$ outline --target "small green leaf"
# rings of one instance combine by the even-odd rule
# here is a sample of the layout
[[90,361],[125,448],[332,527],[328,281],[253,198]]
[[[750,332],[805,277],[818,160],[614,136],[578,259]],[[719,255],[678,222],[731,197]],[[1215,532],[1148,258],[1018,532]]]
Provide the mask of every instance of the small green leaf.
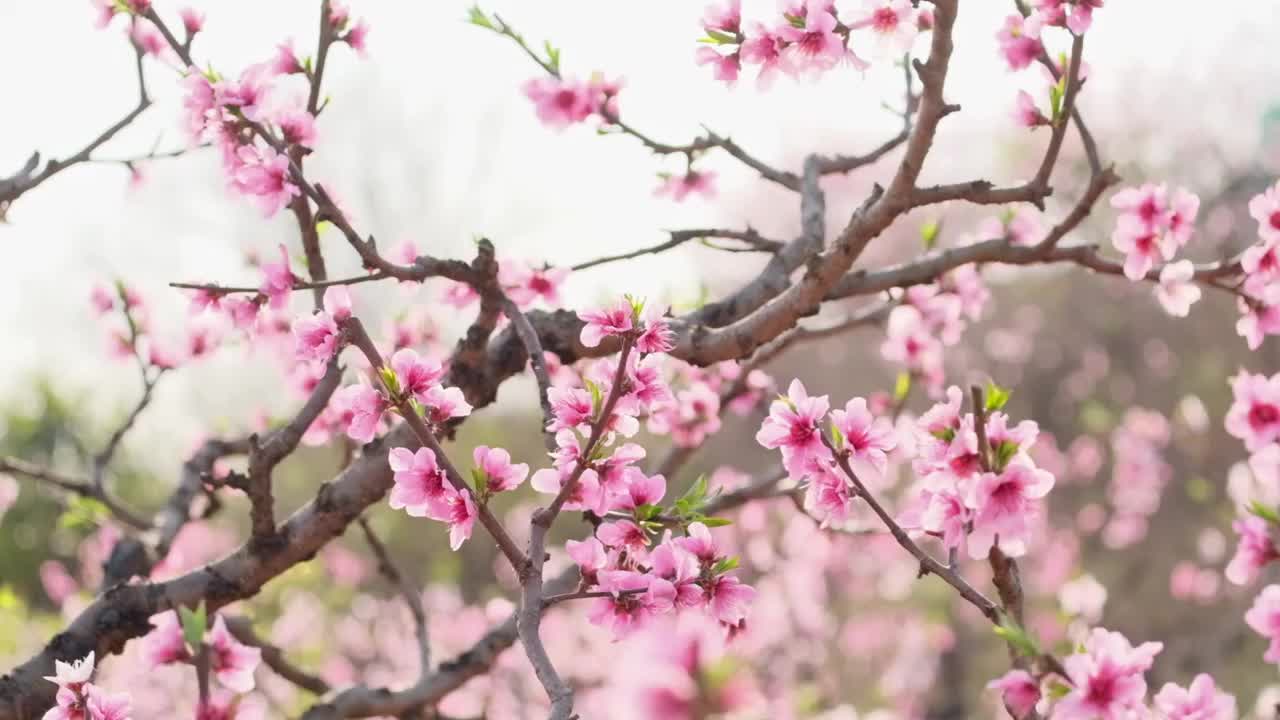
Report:
[[700,521],[709,528],[712,528],[728,526],[733,524],[732,520],[725,518],[710,516],[703,516]]
[[544,42],[544,48],[548,58],[548,65],[554,73],[559,73],[560,69],[560,50],[552,45],[549,40]]
[[707,37],[702,40],[708,42],[715,44],[737,44],[738,40],[735,36],[710,28],[706,28]]
[[920,227],[920,235],[925,251],[933,250],[936,246],[941,227],[941,221],[934,219],[926,222]]
[[994,467],[997,472],[1003,471],[1018,450],[1018,444],[1009,440],[1003,440],[995,449]]
[[713,573],[718,575],[735,569],[739,567],[739,560],[737,556],[727,556],[719,560],[713,567]]
[[836,449],[839,450],[844,447],[846,438],[843,432],[833,423],[830,427],[830,434],[832,446]]
[[685,493],[680,498],[681,501],[687,501],[695,507],[700,506],[705,499],[708,489],[708,482],[706,474],[701,474]]
[[185,641],[193,649],[199,648],[203,642],[207,627],[207,612],[205,606],[202,602],[194,611],[186,607],[179,607],[179,615]]
[[641,521],[647,521],[652,519],[661,513],[662,507],[650,504],[642,504],[633,509],[633,513],[634,517]]
[[945,428],[932,432],[933,436],[944,442],[949,443],[955,438],[956,432],[953,428]]
[[488,488],[488,477],[484,470],[479,468],[471,468],[470,473],[472,488],[478,492]]
[[1010,618],[1006,616],[1001,619],[1001,624],[994,629],[995,633],[1009,644],[1018,653],[1027,657],[1036,657],[1041,654],[1037,644],[1031,635]]
[[468,12],[468,23],[491,30],[496,30],[492,22],[484,12],[478,5],[473,5]]
[[912,378],[910,372],[904,371],[898,374],[895,383],[893,395],[895,402],[901,402],[907,398],[911,388]]
[[0,610],[17,613],[16,612],[24,608],[24,604],[22,599],[8,584],[0,586]]
[[598,414],[601,409],[603,400],[603,394],[600,386],[591,380],[584,378],[584,382],[591,395],[593,404],[593,415]]
[[58,523],[60,527],[75,530],[89,530],[97,527],[108,517],[109,511],[100,501],[90,498],[75,496],[68,500],[66,510],[59,516]]
[[400,392],[399,382],[395,372],[392,368],[385,366],[379,368],[379,375],[382,381],[389,391],[394,395],[398,395]]
[[806,26],[806,22],[804,17],[797,15],[788,14],[784,15],[785,19],[794,27],[798,29],[804,29]]
[[1070,693],[1071,688],[1067,685],[1053,678],[1048,684],[1046,693],[1051,700],[1058,700]]
[[1011,395],[1011,391],[1001,387],[993,382],[989,381],[986,388],[985,410],[988,412],[997,411],[1003,409],[1007,403]]
[[1261,518],[1274,525],[1280,525],[1280,514],[1274,509],[1265,505],[1257,500],[1252,500],[1248,507],[1249,512]]

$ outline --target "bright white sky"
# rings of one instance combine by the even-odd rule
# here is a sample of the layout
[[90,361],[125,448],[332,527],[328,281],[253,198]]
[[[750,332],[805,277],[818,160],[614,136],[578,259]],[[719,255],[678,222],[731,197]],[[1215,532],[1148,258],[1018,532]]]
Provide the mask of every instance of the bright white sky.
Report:
[[[321,148],[309,166],[345,199],[358,223],[388,244],[410,237],[435,254],[466,254],[471,236],[486,234],[506,253],[569,262],[657,242],[662,228],[751,224],[784,238],[797,226],[791,201],[718,156],[706,164],[721,173],[721,200],[677,205],[651,196],[661,164],[629,138],[600,138],[583,126],[556,135],[539,125],[518,87],[538,70],[509,43],[462,22],[468,2],[460,0],[351,0],[352,11],[372,24],[369,60],[359,61],[345,47],[334,52],[325,82],[335,101],[321,122]],[[296,242],[291,217],[264,221],[250,205],[225,193],[216,160],[209,154],[152,167],[149,185],[130,194],[119,167],[73,168],[19,201],[0,234],[0,398],[17,397],[36,368],[57,375],[106,415],[136,396],[133,371],[105,360],[103,336],[86,308],[89,283],[119,275],[138,284],[173,322],[185,303],[163,285],[175,279],[253,280],[238,261],[243,250]],[[729,91],[691,62],[703,3],[690,0],[492,1],[487,9],[499,11],[536,43],[547,36],[562,48],[566,72],[584,76],[596,70],[625,78],[622,115],[654,136],[684,142],[704,124],[732,136],[765,160],[795,168],[806,150],[864,151],[896,126],[879,103],[900,101],[899,73],[889,66],[862,77],[852,71],[837,72],[816,85],[784,82],[762,95],[750,80]],[[1098,15],[1086,52],[1095,71],[1082,102],[1101,131],[1104,152],[1122,166],[1176,157],[1177,140],[1107,142],[1106,128],[1140,122],[1212,138],[1237,157],[1256,147],[1258,110],[1273,100],[1256,90],[1275,88],[1280,59],[1273,50],[1280,19],[1272,1],[1112,0]],[[0,175],[17,168],[33,148],[54,155],[72,152],[135,103],[131,59],[119,25],[97,31],[88,0],[0,0],[0,67],[5,68],[5,102],[0,111]],[[940,180],[983,175],[1014,180],[1010,154],[1008,110],[1017,84],[1037,77],[1006,74],[995,55],[993,35],[1010,4],[993,0],[965,0],[948,96],[965,110],[947,121],[926,174]],[[270,56],[277,41],[293,36],[301,53],[314,44],[317,0],[197,0],[210,17],[194,55],[228,73]],[[202,422],[242,412],[271,385],[265,378],[232,382],[246,367],[242,354],[234,352],[164,388],[146,433],[179,429],[184,440]],[[605,289],[656,294],[672,287],[687,293],[710,271],[690,261],[709,257],[694,251],[645,261],[623,273],[603,271],[574,281],[572,299],[585,303]],[[184,140],[175,129],[180,96],[172,74],[154,66],[149,77],[158,105],[101,153],[115,158],[147,150],[158,136],[168,148]],[[831,194],[832,216],[845,213],[860,197],[851,191]],[[772,15],[774,0],[746,0],[747,18]],[[156,0],[160,13],[173,18],[180,3]]]

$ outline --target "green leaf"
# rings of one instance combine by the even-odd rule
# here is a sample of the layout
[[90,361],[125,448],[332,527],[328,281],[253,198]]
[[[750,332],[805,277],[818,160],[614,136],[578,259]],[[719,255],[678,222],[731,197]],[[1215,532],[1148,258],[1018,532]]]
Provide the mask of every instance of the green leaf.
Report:
[[701,474],[685,493],[680,498],[677,502],[685,501],[694,507],[699,507],[705,501],[708,489],[708,482],[706,474]]
[[482,491],[488,487],[488,480],[487,473],[483,470],[479,468],[471,468],[470,473],[472,488],[478,492]]
[[945,428],[932,433],[935,437],[944,442],[949,443],[955,438],[956,432],[953,428]]
[[1060,119],[1065,92],[1066,75],[1064,74],[1050,89],[1051,119],[1056,123]]
[[1252,500],[1248,507],[1249,512],[1261,518],[1274,525],[1280,525],[1280,514],[1274,509],[1263,504],[1257,500]]
[[97,527],[108,517],[109,512],[105,505],[96,499],[77,496],[68,499],[66,510],[59,516],[58,523],[60,527],[75,530],[89,530]]
[[24,608],[24,603],[21,597],[8,584],[0,586],[0,610],[15,613]]
[[478,5],[473,5],[468,12],[468,23],[491,30],[496,30],[490,19]]
[[598,414],[602,408],[603,394],[599,385],[589,379],[584,378],[584,382],[592,397],[593,407],[593,415]]
[[844,447],[846,439],[844,433],[833,423],[830,427],[830,436],[833,447],[839,450]]
[[989,381],[986,388],[985,410],[988,412],[997,411],[1003,409],[1007,403],[1011,395],[1011,391],[1001,387],[993,382]]
[[389,391],[394,395],[399,395],[400,391],[399,381],[393,369],[387,366],[379,367],[379,375],[382,381]]
[[1027,657],[1037,657],[1041,654],[1037,644],[1031,635],[1008,616],[1003,616],[1000,625],[994,628],[994,632],[1003,639],[1018,653]]
[[1055,679],[1053,679],[1048,682],[1047,693],[1048,697],[1052,700],[1058,700],[1070,693],[1071,688],[1064,683]]
[[710,28],[706,28],[707,37],[702,41],[717,44],[737,44],[738,40],[735,36]]
[[727,556],[719,560],[713,567],[713,573],[718,575],[735,569],[739,567],[739,560],[737,556]]
[[935,219],[925,222],[920,229],[920,235],[925,251],[933,250],[936,245],[940,233],[941,225],[941,221]]
[[994,467],[997,472],[1003,471],[1009,462],[1018,451],[1018,444],[1009,440],[1003,440],[995,449]]
[[548,57],[548,64],[554,73],[559,73],[560,69],[560,50],[552,45],[549,41],[544,41],[544,47]]
[[724,518],[712,516],[702,516],[700,521],[709,528],[722,527],[732,525],[733,521],[727,518]]
[[798,29],[805,29],[806,25],[805,18],[798,15],[793,15],[788,13],[784,15],[785,19],[794,27]]
[[642,522],[650,520],[660,514],[662,509],[660,506],[649,504],[642,504],[633,509],[633,516]]
[[207,628],[207,613],[205,605],[201,603],[194,611],[184,606],[178,608],[184,639],[191,648],[196,649],[202,645]]
[[893,395],[895,402],[901,402],[907,398],[911,388],[912,378],[910,373],[906,371],[902,371],[896,377]]

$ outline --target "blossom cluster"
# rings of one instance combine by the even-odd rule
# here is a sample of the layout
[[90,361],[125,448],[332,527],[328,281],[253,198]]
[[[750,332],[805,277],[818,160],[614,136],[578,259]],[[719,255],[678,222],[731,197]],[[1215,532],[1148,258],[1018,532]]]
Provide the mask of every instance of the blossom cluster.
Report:
[[180,341],[162,338],[152,326],[148,304],[136,289],[122,282],[117,282],[111,287],[97,285],[90,292],[90,304],[94,312],[108,323],[108,352],[114,358],[135,359],[147,367],[162,371],[171,370],[183,364],[205,357],[218,348],[225,334],[221,322],[200,320],[188,323]]
[[940,390],[945,376],[943,363],[945,348],[957,345],[969,323],[980,318],[990,295],[978,269],[973,265],[963,265],[940,277],[936,282],[909,287],[901,295],[900,304],[891,311],[886,326],[886,338],[881,347],[881,356],[915,377],[922,379],[927,387]]
[[94,652],[90,652],[86,657],[71,663],[55,661],[55,675],[45,678],[58,686],[55,703],[43,716],[43,720],[130,720],[131,702],[128,694],[111,694],[91,682],[95,664]]
[[711,66],[716,79],[731,85],[737,81],[744,65],[758,67],[758,84],[765,89],[780,75],[796,77],[813,77],[840,66],[866,69],[870,64],[854,50],[854,45],[871,49],[876,57],[897,59],[910,50],[918,34],[932,27],[932,13],[927,10],[918,10],[910,0],[864,0],[855,8],[837,9],[835,0],[790,0],[780,3],[780,16],[767,23],[754,21],[747,25],[743,23],[740,0],[728,0],[706,10],[703,21],[705,45],[696,52],[697,63]]
[[919,418],[914,427],[916,455],[911,467],[919,480],[917,493],[910,501],[902,519],[904,525],[938,537],[947,548],[966,549],[972,558],[985,558],[994,546],[1013,558],[1024,554],[1036,524],[1043,518],[1043,499],[1056,483],[1053,475],[1036,464],[1030,454],[1040,431],[1035,421],[1023,420],[1012,426],[1008,416],[988,402],[982,429],[977,427],[975,413],[962,413],[963,393],[955,386],[947,390],[947,400],[932,407]]
[[[998,52],[1010,71],[1022,71],[1038,61],[1044,90],[1037,90],[1037,95],[1047,95],[1049,103],[1049,115],[1045,114],[1036,97],[1022,89],[1017,93],[1013,116],[1017,125],[1028,128],[1059,124],[1066,93],[1068,58],[1061,56],[1054,57],[1045,47],[1043,36],[1046,27],[1064,27],[1073,35],[1083,35],[1091,27],[1093,11],[1103,5],[1103,0],[1037,0],[1031,3],[1029,14],[1014,13],[1008,16],[996,35]],[[1078,80],[1083,81],[1088,73],[1087,65],[1081,61]]]
[[1240,257],[1240,264],[1245,277],[1239,292],[1239,308],[1242,315],[1237,324],[1237,332],[1245,338],[1250,349],[1257,349],[1266,336],[1280,333],[1280,256],[1277,249],[1280,245],[1280,182],[1251,199],[1248,207],[1250,214],[1258,222],[1258,241],[1245,250]]
[[[185,77],[184,124],[193,142],[211,142],[218,147],[231,189],[254,200],[266,216],[272,216],[302,194],[290,156],[315,147],[317,136],[315,111],[306,107],[301,94],[288,93],[283,79],[297,74],[312,82],[311,61],[297,58],[290,44],[278,46],[276,57],[248,66],[233,79],[210,69],[187,68]],[[364,54],[369,27],[363,20],[353,21],[345,4],[329,3],[329,30],[335,38]]]
[[1149,717],[1176,718],[1195,718],[1199,720],[1235,720],[1237,713],[1235,698],[1219,689],[1210,675],[1200,674],[1185,688],[1174,683],[1166,683],[1148,702],[1145,674],[1163,648],[1162,643],[1148,642],[1134,647],[1121,633],[1094,627],[1078,651],[1062,660],[1062,680],[1048,676],[1037,677],[1025,670],[1016,669],[991,682],[987,687],[1000,691],[1005,704],[1015,718],[1029,717],[1035,711],[1052,720],[1092,720],[1098,718]]

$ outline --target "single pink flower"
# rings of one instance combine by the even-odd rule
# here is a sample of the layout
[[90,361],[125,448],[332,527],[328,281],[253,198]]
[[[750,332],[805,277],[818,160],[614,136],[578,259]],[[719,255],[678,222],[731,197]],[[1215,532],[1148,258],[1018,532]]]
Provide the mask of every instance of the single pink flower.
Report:
[[473,459],[477,467],[485,476],[485,487],[490,492],[502,492],[512,490],[519,486],[529,474],[529,466],[523,463],[513,464],[509,453],[504,449],[481,445],[473,449]]
[[282,136],[287,143],[314,149],[317,139],[317,131],[315,123],[315,116],[303,109],[295,109],[282,112],[275,117],[275,123],[280,128]]
[[1040,30],[1038,16],[1033,15],[1026,19],[1017,13],[1007,16],[1004,25],[997,34],[999,50],[1010,70],[1020,70],[1026,68],[1038,57],[1043,48],[1040,38]]
[[1251,216],[1257,221],[1259,234],[1262,239],[1268,241],[1280,241],[1280,181],[1276,184],[1255,196],[1249,201],[1248,208]]
[[756,595],[755,589],[741,582],[736,576],[722,574],[704,584],[704,592],[708,610],[712,616],[725,625],[736,625],[745,619],[748,607]]
[[676,592],[673,604],[677,609],[699,608],[705,604],[703,588],[698,584],[701,576],[699,564],[696,558],[670,541],[666,541],[657,546],[649,555],[648,559],[653,575],[671,583]]
[[168,611],[152,617],[153,630],[143,639],[143,655],[152,667],[181,662],[188,662],[191,658],[191,654],[184,638],[183,631],[176,612]]
[[205,14],[202,12],[190,7],[185,7],[179,10],[179,15],[186,33],[188,37],[192,37],[202,30],[205,22]]
[[470,493],[447,488],[439,501],[432,503],[429,509],[429,518],[448,523],[451,550],[456,551],[471,535],[474,523],[478,513]]
[[1029,521],[1038,514],[1038,508],[1033,502],[1045,496],[1054,487],[1053,475],[1032,465],[1028,461],[1014,459],[1001,473],[982,473],[965,499],[966,505],[974,511],[973,528],[969,536],[969,553],[975,559],[985,558],[993,545],[997,543],[1007,555],[1016,556],[1023,554],[1030,530]]
[[91,289],[90,296],[90,302],[94,310],[99,314],[104,314],[114,310],[117,299],[117,295],[102,285],[96,285]]
[[803,477],[808,459],[827,459],[831,453],[823,442],[821,424],[829,408],[828,396],[810,397],[801,381],[795,378],[790,385],[787,396],[774,401],[770,407],[770,415],[764,420],[755,440],[765,448],[781,450],[784,465],[793,477]]
[[87,700],[86,706],[90,720],[130,720],[131,714],[131,697],[125,693],[111,694],[93,685],[88,685],[86,694]]
[[413,349],[403,348],[393,354],[389,364],[394,372],[401,392],[416,399],[426,404],[432,390],[437,387],[444,374],[444,368],[438,361],[428,357],[422,357]]
[[277,152],[272,148],[253,145],[243,145],[236,153],[237,163],[232,174],[232,186],[242,193],[254,196],[265,216],[270,217],[289,204],[301,191],[291,180],[290,162],[288,156]]
[[521,310],[531,308],[538,300],[542,300],[548,307],[557,307],[561,304],[560,289],[570,273],[568,268],[546,266],[538,268],[522,261],[504,264],[500,278],[509,297]]
[[1011,712],[1015,720],[1021,720],[1029,715],[1041,698],[1041,692],[1039,686],[1034,677],[1024,670],[1014,669],[987,684],[986,688],[1000,691],[1005,705]]
[[1024,90],[1019,90],[1016,99],[1014,111],[1014,118],[1019,127],[1032,128],[1050,124],[1050,120],[1040,111],[1031,95]]
[[664,308],[652,303],[645,308],[642,319],[644,325],[640,335],[636,338],[635,347],[637,351],[645,354],[670,352],[674,347],[674,333],[666,316]]
[[621,298],[612,305],[602,309],[581,311],[577,316],[586,323],[580,334],[580,342],[587,347],[597,347],[605,336],[626,334],[632,331],[634,326],[634,310],[629,300]]
[[546,125],[558,130],[587,119],[597,108],[597,104],[589,86],[580,82],[552,77],[540,77],[526,83],[524,90],[525,94],[534,104],[538,118]]
[[278,247],[280,254],[280,263],[267,262],[260,267],[264,277],[258,290],[269,299],[270,308],[277,309],[283,308],[287,303],[289,295],[297,278],[291,271],[290,262],[285,245],[281,244]]
[[429,507],[441,500],[449,487],[444,471],[438,465],[433,451],[428,448],[419,448],[416,452],[404,447],[395,447],[388,453],[388,462],[394,473],[394,484],[389,495],[389,505],[395,509],[404,509],[410,516],[425,517],[429,515]]
[[469,416],[473,408],[466,400],[460,388],[454,387],[444,387],[438,384],[432,386],[420,400],[427,410],[426,417],[430,422],[439,425],[456,418]]
[[1131,215],[1122,215],[1118,220],[1116,227],[1112,234],[1112,244],[1116,249],[1125,254],[1124,273],[1129,280],[1137,282],[1144,279],[1160,259],[1171,260],[1176,251],[1176,246],[1169,242],[1163,233],[1141,222],[1135,221]]
[[599,585],[602,590],[612,593],[612,596],[596,600],[589,616],[592,623],[611,629],[615,640],[622,639],[648,624],[656,616],[672,610],[677,593],[673,585],[666,580],[637,572],[621,570],[609,570],[598,572]]
[[750,31],[740,46],[739,53],[744,64],[760,66],[757,83],[761,89],[767,89],[772,83],[779,73],[794,74],[794,68],[783,52],[788,42],[779,34],[758,23],[753,23]]
[[629,520],[619,520],[603,523],[596,529],[596,535],[605,546],[618,549],[625,549],[633,557],[644,557],[648,548],[649,538],[643,529],[635,523]]
[[55,675],[43,678],[62,688],[76,692],[91,679],[95,668],[95,653],[91,650],[85,657],[71,662],[66,662],[55,659]]
[[[607,513],[607,497],[601,486],[598,474],[593,470],[589,469],[582,472],[574,489],[569,495],[564,506],[565,510],[589,510],[599,515]],[[536,492],[554,495],[560,492],[573,471],[572,465],[559,468],[543,468],[533,474],[530,481],[531,486]]]
[[731,86],[735,84],[740,74],[742,65],[742,56],[740,50],[725,54],[710,46],[702,46],[696,49],[695,62],[699,65],[712,65],[714,79],[723,82],[727,85]]
[[364,18],[358,20],[355,24],[341,39],[349,45],[362,58],[367,56],[367,40],[370,29],[370,27]]
[[1280,558],[1280,551],[1272,537],[1270,524],[1264,519],[1254,516],[1248,516],[1237,520],[1233,524],[1233,528],[1239,536],[1237,548],[1235,553],[1225,570],[1226,579],[1237,585],[1247,585],[1256,580],[1261,570],[1266,564]]
[[1264,588],[1244,616],[1245,621],[1250,627],[1269,641],[1269,645],[1263,659],[1268,662],[1280,663],[1280,585],[1273,584]]
[[1226,415],[1224,423],[1228,433],[1244,441],[1247,451],[1256,452],[1266,445],[1280,438],[1280,373],[1269,378],[1259,374],[1252,374],[1242,371],[1231,380],[1234,401]]
[[860,474],[868,474],[871,479],[878,480],[883,476],[887,466],[887,453],[895,448],[897,444],[892,423],[886,418],[874,418],[864,398],[856,397],[848,402],[843,410],[831,411],[832,422],[845,438],[845,448],[850,452],[850,461],[855,471]]
[[553,420],[547,427],[548,431],[557,432],[564,429],[579,428],[590,424],[595,414],[594,403],[591,393],[582,388],[550,387],[547,392],[548,398],[552,406]]
[[1191,306],[1201,298],[1201,291],[1194,281],[1195,268],[1192,262],[1187,259],[1165,264],[1160,273],[1159,281],[1154,291],[1158,300],[1167,313],[1175,317],[1184,317],[1188,315]]
[[286,75],[303,73],[304,69],[295,52],[291,41],[278,44],[276,54],[270,65],[271,72],[278,75]]
[[261,649],[241,644],[230,634],[221,615],[215,619],[214,626],[204,641],[209,653],[210,669],[219,682],[228,689],[238,693],[247,693],[255,687],[254,672],[261,660]]
[[739,34],[741,23],[741,0],[727,0],[722,3],[717,3],[707,6],[704,12],[702,23],[704,27],[729,34]]
[[1055,704],[1053,714],[1055,720],[1091,720],[1129,717],[1141,711],[1147,686],[1143,674],[1151,667],[1154,657],[1164,647],[1159,643],[1145,643],[1135,648],[1119,633],[1095,627],[1086,641],[1083,651],[1067,657],[1063,662],[1072,686],[1070,691]]
[[916,16],[916,11],[911,0],[864,0],[861,12],[845,22],[852,28],[870,30],[877,45],[877,55],[882,58],[898,58],[909,51],[919,31]]
[[[788,59],[788,65],[797,69],[818,72],[830,70],[844,60],[857,58],[846,47],[844,38],[835,32],[838,22],[826,0],[808,0],[805,7],[803,28],[786,23],[778,27],[775,32],[788,44],[782,53]],[[854,61],[859,64],[864,64],[859,60]]]
[[714,199],[716,195],[715,181],[717,177],[717,173],[710,171],[695,171],[691,169],[685,174],[664,176],[662,182],[655,191],[656,196],[669,196],[676,202],[682,202],[693,193],[701,195],[706,199]]
[[377,389],[365,384],[355,384],[340,389],[335,393],[334,400],[336,405],[350,414],[346,430],[347,435],[352,439],[363,444],[371,442],[376,435],[384,412],[388,409],[389,403]]
[[568,540],[565,545],[567,555],[578,565],[583,581],[589,585],[596,585],[596,577],[598,572],[608,567],[608,555],[603,544],[596,537],[590,537],[584,541]]
[[1189,687],[1185,689],[1172,683],[1166,683],[1153,698],[1155,708],[1165,720],[1236,720],[1237,716],[1236,700],[1233,696],[1218,689],[1211,675],[1201,673],[1195,677]]

